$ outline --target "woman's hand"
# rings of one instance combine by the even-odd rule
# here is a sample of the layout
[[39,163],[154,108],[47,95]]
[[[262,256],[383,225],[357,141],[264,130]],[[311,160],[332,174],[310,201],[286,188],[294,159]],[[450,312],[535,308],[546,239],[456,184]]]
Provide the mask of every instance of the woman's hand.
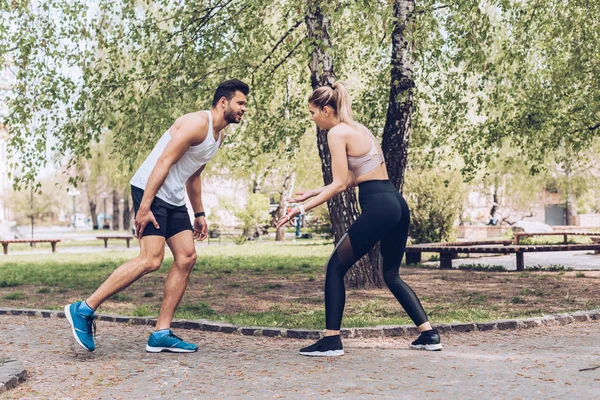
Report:
[[312,190],[311,191],[301,192],[297,192],[295,193],[296,197],[291,198],[289,197],[285,200],[291,203],[301,203],[312,197],[314,197],[317,193],[316,191]]
[[292,209],[289,213],[280,218],[276,225],[276,229],[278,229],[286,224],[290,222],[290,220],[299,214],[299,210],[297,209]]

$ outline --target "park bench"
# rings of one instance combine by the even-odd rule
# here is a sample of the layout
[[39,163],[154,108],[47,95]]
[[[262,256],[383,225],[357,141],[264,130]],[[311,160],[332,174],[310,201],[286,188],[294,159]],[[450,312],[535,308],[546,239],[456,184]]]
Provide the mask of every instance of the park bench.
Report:
[[567,240],[568,236],[596,236],[600,234],[599,232],[584,232],[576,231],[572,232],[564,231],[555,231],[551,232],[528,233],[522,232],[513,232],[514,242],[516,245],[520,244],[521,239],[524,238],[538,236],[556,236],[556,235],[564,237],[564,244],[568,244]]
[[517,271],[524,271],[524,253],[529,252],[577,251],[591,250],[600,251],[600,243],[588,244],[575,244],[543,245],[497,245],[499,244],[492,245],[488,244],[484,245],[467,245],[460,243],[431,243],[429,244],[414,245],[406,247],[407,259],[407,264],[415,264],[414,260],[408,254],[413,253],[432,252],[440,254],[440,268],[452,268],[452,260],[456,259],[459,253],[467,254],[471,253],[488,254],[516,254],[516,263]]
[[221,243],[221,238],[232,238],[240,236],[242,233],[242,229],[230,228],[217,228],[213,230],[209,230],[207,238],[207,244],[210,244],[212,242],[216,242]]
[[56,244],[62,241],[62,239],[2,239],[0,242],[2,243],[5,256],[8,252],[8,245],[11,243],[30,243],[31,246],[33,246],[37,243],[50,243],[52,247],[53,254],[56,250]]
[[107,243],[109,239],[122,239],[126,240],[127,246],[128,249],[130,246],[130,242],[134,237],[130,235],[103,235],[101,236],[97,236],[97,239],[101,239],[104,240],[104,248],[107,248]]
[[418,263],[422,261],[422,252],[428,252],[437,253],[439,247],[461,246],[462,247],[466,246],[491,245],[510,245],[513,241],[510,239],[504,239],[502,240],[495,240],[473,241],[454,242],[436,243],[427,243],[409,246],[406,249],[406,261],[409,265]]
[[[590,238],[594,244],[600,244],[600,236],[591,236]],[[595,250],[594,254],[600,254],[600,250]]]

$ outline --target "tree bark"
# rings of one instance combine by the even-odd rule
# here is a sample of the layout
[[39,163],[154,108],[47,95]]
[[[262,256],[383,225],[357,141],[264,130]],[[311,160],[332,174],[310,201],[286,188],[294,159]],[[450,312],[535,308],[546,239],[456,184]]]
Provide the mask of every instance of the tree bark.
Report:
[[116,190],[113,190],[113,217],[112,222],[113,222],[112,226],[113,230],[118,231],[120,228],[120,224],[119,217],[120,219],[119,204],[119,198],[118,194]]
[[394,0],[394,16],[395,24],[392,35],[392,48],[390,93],[385,127],[384,128],[382,146],[390,180],[398,190],[402,191],[404,180],[412,122],[414,79],[413,75],[414,67],[412,56],[413,48],[413,42],[407,39],[407,24],[414,10],[415,0]]
[[[281,189],[281,195],[278,207],[274,214],[275,216],[275,220],[278,221],[286,214],[286,207],[287,203],[285,199],[290,194],[289,191],[291,183],[292,174],[285,170],[284,177]],[[286,226],[284,225],[276,230],[276,241],[283,241],[285,237],[285,232]]]
[[[327,49],[331,48],[331,41],[329,35],[329,28],[330,22],[328,17],[324,15],[318,1],[309,3],[309,10],[305,19],[308,38],[314,48],[309,59],[309,66],[311,74],[311,85],[313,89],[326,85],[332,85],[334,81],[333,59]],[[333,233],[336,243],[340,241],[344,234],[359,215],[356,196],[354,189],[348,189],[327,202],[331,220]],[[345,282],[351,288],[364,288],[383,287],[383,282],[379,270],[378,246],[355,264],[346,275]],[[322,169],[324,183],[329,185],[332,181],[331,158],[327,141],[327,131],[317,128],[317,142]]]
[[128,231],[131,229],[131,211],[129,203],[129,198],[128,193],[124,193],[123,214],[123,230]]
[[99,229],[96,210],[97,205],[96,204],[94,200],[89,200],[90,213],[93,226],[93,230],[97,230]]

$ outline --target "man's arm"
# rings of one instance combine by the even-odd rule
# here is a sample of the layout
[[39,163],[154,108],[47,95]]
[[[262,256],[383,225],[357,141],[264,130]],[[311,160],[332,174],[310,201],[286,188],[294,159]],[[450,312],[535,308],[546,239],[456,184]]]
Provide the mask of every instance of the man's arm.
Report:
[[[202,201],[201,184],[201,174],[205,167],[206,163],[186,181],[186,188],[191,205],[194,213],[204,212],[204,209]],[[208,236],[208,228],[205,216],[194,217],[194,239],[202,241]]]
[[177,134],[171,135],[171,139],[158,159],[148,180],[140,206],[140,210],[145,209],[149,210],[155,196],[167,177],[172,166],[180,159],[190,146],[206,138],[206,132],[208,129],[208,125],[204,119],[188,118],[183,121],[181,125],[177,130]]
[[190,146],[196,143],[201,142],[206,138],[208,125],[204,119],[188,118],[183,118],[181,125],[171,134],[171,138],[158,160],[151,173],[146,186],[139,210],[135,219],[135,226],[138,238],[141,238],[146,225],[151,222],[158,229],[160,228],[154,216],[150,210],[150,207],[158,191],[163,184],[168,174],[171,167],[180,159]]
[[190,177],[186,183],[186,190],[194,213],[203,212],[204,210],[202,201],[201,184],[201,174],[204,169],[206,165],[205,164],[196,172]]

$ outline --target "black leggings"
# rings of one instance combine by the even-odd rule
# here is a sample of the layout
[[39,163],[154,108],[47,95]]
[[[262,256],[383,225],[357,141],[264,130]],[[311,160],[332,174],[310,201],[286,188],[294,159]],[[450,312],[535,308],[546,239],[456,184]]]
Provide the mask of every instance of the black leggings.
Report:
[[330,330],[339,330],[345,305],[345,293],[344,276],[354,263],[365,255],[376,243],[380,241],[380,260],[382,264],[383,278],[388,287],[405,310],[414,323],[418,326],[428,321],[427,317],[419,300],[413,290],[399,277],[399,270],[405,249],[408,235],[410,215],[408,207],[404,199],[398,191],[389,180],[373,180],[359,184],[359,202],[362,210],[361,214],[336,246],[332,255],[328,262],[325,285],[326,328]]

